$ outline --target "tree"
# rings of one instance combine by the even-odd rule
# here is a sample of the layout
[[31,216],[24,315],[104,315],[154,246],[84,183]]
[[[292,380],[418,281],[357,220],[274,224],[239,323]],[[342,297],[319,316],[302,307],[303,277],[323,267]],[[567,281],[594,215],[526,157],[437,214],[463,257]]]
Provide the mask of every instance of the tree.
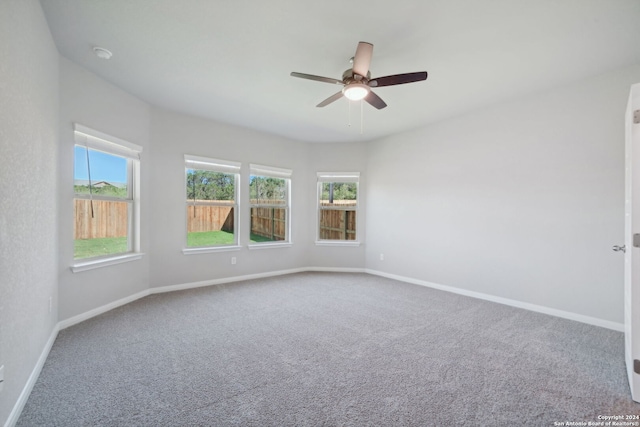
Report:
[[95,195],[108,196],[120,198],[126,198],[128,194],[126,186],[120,186],[108,185],[97,187],[92,185],[90,189],[89,185],[74,185],[74,190],[76,194],[91,194]]
[[234,200],[235,190],[235,179],[233,174],[203,170],[195,170],[189,169],[187,172],[187,184],[186,191],[188,200]]
[[286,182],[284,179],[271,177],[257,176],[252,175],[250,178],[250,197],[252,201],[254,200],[258,203],[278,203],[286,198]]
[[322,184],[322,200],[326,201],[330,199],[331,184],[333,184],[333,200],[357,200],[357,183],[338,183],[340,182],[330,183],[326,182]]

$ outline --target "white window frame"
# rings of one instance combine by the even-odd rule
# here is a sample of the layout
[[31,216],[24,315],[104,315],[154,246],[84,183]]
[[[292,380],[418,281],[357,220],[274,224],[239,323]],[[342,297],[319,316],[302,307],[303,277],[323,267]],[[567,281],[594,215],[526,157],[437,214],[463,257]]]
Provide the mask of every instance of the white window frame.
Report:
[[[360,172],[317,172],[317,187],[316,202],[317,206],[316,213],[316,245],[321,246],[360,246],[359,236],[360,220],[359,216],[360,194]],[[356,218],[356,229],[355,240],[344,240],[320,239],[320,225],[321,211],[330,210],[355,211]],[[331,182],[338,183],[356,183],[357,195],[356,202],[356,206],[321,206],[320,202],[322,195],[322,184]]]
[[[248,249],[262,249],[278,247],[289,247],[292,245],[291,230],[291,192],[292,170],[269,166],[254,164],[250,164],[250,169],[249,184],[250,186],[252,176],[256,176],[276,178],[285,180],[286,187],[285,204],[259,203],[253,203],[250,199],[249,220],[249,237],[251,232],[251,209],[256,208],[274,208],[285,209],[285,239],[281,241],[257,242],[249,242]],[[249,188],[249,199],[251,193]]]
[[[216,245],[197,247],[188,247],[187,242],[188,224],[187,209],[184,210],[185,216],[185,236],[183,254],[187,255],[227,251],[236,251],[241,249],[240,242],[240,232],[241,230],[239,218],[240,204],[240,173],[241,163],[237,162],[185,154],[184,159],[185,175],[184,188],[186,191],[187,181],[187,169],[204,170],[229,174],[234,174],[234,183],[235,197],[233,206],[234,218],[234,243],[229,245]],[[187,198],[185,193],[186,206],[228,206],[230,204],[213,201],[201,201],[195,202]]]
[[71,268],[74,273],[140,259],[144,254],[140,252],[140,160],[143,147],[138,145],[79,124],[74,123],[74,145],[116,156],[127,158],[127,187],[128,193],[127,198],[122,198],[100,195],[94,195],[74,193],[74,199],[118,201],[129,203],[128,214],[127,249],[125,253],[112,254],[88,258],[74,259]]

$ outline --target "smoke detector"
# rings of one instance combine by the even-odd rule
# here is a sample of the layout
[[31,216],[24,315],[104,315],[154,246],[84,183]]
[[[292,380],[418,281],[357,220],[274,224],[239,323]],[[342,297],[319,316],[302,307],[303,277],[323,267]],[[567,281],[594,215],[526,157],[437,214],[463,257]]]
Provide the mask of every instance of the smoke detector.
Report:
[[93,50],[95,54],[98,58],[107,60],[111,58],[112,56],[112,52],[104,48],[95,46],[97,47],[93,47]]

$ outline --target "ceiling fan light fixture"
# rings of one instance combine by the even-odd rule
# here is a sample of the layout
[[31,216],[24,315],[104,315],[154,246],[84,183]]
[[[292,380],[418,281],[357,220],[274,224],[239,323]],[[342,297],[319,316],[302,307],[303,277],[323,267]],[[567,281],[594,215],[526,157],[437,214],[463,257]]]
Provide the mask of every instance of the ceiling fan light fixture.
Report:
[[370,93],[370,88],[366,84],[360,83],[351,83],[346,86],[343,90],[344,96],[350,100],[354,101],[358,101],[363,99]]

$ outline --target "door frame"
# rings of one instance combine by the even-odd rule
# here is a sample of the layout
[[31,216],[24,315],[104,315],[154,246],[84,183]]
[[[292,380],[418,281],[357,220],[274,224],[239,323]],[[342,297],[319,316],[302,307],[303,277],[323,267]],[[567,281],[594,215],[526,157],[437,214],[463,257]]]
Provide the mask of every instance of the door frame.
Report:
[[638,247],[634,246],[634,233],[640,234],[640,84],[631,85],[631,88],[625,118],[625,258],[624,308],[625,312],[625,358],[629,383],[633,400],[640,402],[640,237],[638,241]]

